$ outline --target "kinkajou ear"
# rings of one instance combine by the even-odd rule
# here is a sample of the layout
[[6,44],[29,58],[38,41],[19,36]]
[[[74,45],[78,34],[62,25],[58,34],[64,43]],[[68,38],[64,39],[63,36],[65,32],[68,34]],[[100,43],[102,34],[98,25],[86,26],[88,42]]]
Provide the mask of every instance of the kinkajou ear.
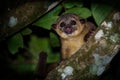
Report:
[[52,29],[56,29],[57,28],[57,24],[52,24],[51,27],[52,25]]
[[83,25],[85,22],[86,24],[87,20],[83,18],[79,20]]

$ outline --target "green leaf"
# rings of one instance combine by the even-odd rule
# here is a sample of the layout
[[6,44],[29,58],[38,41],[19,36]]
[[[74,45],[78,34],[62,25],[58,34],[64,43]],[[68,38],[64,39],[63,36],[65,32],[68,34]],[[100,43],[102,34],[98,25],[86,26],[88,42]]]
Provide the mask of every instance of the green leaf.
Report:
[[12,69],[20,73],[26,73],[35,71],[36,67],[36,64],[32,63],[23,62],[19,62],[17,63],[13,63],[10,65]]
[[68,9],[69,8],[71,8],[75,6],[72,2],[66,2],[65,4],[64,2],[64,7]]
[[83,3],[79,1],[69,0],[68,0],[64,2],[64,7],[67,9],[72,8],[77,6],[78,7],[82,7],[83,5]]
[[37,58],[34,60],[38,60],[39,56],[38,58],[40,52],[45,51],[43,52],[50,53],[51,52],[51,48],[49,43],[49,39],[47,38],[38,38],[38,37],[33,35],[33,37],[32,35],[29,43],[29,50],[33,56],[33,58]]
[[36,22],[32,25],[35,25],[49,30],[51,29],[51,25],[55,22],[58,17],[58,15],[61,11],[62,10],[62,6],[60,5],[58,6],[52,10],[42,17]]
[[24,30],[20,33],[23,35],[28,35],[32,33],[32,30],[28,28]]
[[101,25],[100,24],[106,17],[110,12],[112,10],[112,6],[110,4],[110,6],[106,4],[92,4],[91,7],[92,13],[95,20],[97,24],[97,25]]
[[45,17],[54,16],[58,16],[62,9],[62,7],[63,6],[59,5],[57,6],[52,10],[45,15],[44,17],[47,16]]
[[68,13],[72,13],[77,14],[81,17],[83,18],[87,18],[91,16],[91,12],[88,8],[84,8],[76,7],[74,8],[73,8],[66,10],[67,11],[63,14]]
[[16,35],[9,39],[7,43],[8,44],[8,48],[11,53],[14,54],[19,51],[18,50],[18,49],[23,47],[23,38],[21,34],[16,34]]
[[78,2],[76,1],[75,0],[74,5],[78,7],[83,7],[83,3],[79,1]]
[[60,59],[60,52],[56,52],[48,54],[47,61],[47,63],[51,63],[58,62]]
[[51,32],[50,35],[50,42],[52,47],[60,47],[60,42],[58,36]]
[[51,45],[50,47],[50,43],[49,40],[50,42],[49,38],[39,38],[35,36],[31,36],[31,39],[29,43],[29,50],[32,54],[34,59],[36,60],[34,61],[37,61],[39,57],[39,53],[43,51],[47,53],[47,63],[55,62],[59,60],[60,54],[53,53],[52,50]]
[[51,16],[47,17],[44,17],[40,19],[35,23],[33,24],[35,25],[43,28],[46,29],[50,30],[51,29],[51,25],[55,22],[58,17],[59,16]]

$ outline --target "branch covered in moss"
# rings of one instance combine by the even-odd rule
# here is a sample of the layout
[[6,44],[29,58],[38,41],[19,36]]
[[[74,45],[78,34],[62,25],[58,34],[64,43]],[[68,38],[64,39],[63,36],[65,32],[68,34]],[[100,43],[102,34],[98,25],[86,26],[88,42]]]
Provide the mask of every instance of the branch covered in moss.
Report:
[[[119,12],[113,12],[108,15],[108,16],[101,24],[98,28],[95,33],[81,49],[74,55],[68,60],[64,61],[55,69],[49,73],[46,79],[47,80],[98,80],[104,71],[106,71],[109,66],[108,66],[113,58],[116,54],[120,48],[120,26],[120,18]],[[119,17],[117,17],[118,15]]]

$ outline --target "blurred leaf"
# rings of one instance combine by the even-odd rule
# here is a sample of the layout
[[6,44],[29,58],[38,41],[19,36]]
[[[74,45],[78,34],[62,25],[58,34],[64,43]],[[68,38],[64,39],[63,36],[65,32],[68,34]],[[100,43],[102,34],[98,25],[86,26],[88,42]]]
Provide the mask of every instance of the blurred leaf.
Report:
[[31,39],[29,43],[29,47],[30,51],[33,55],[33,58],[34,56],[37,60],[39,57],[38,56],[40,52],[45,51],[43,52],[50,53],[51,51],[50,46],[48,38],[39,38],[36,36],[31,36]]
[[92,4],[91,7],[92,13],[95,20],[98,26],[104,19],[105,19],[108,14],[108,12],[109,14],[112,9],[112,6],[111,5],[109,6],[106,4]]
[[20,33],[23,35],[28,35],[32,33],[32,30],[28,28],[24,30]]
[[11,68],[15,69],[14,70],[19,72],[20,73],[26,73],[35,71],[36,65],[37,64],[31,63],[23,62],[19,62],[17,63],[13,63],[11,64]]
[[47,53],[47,63],[51,63],[52,61],[52,63],[58,61],[60,56],[58,55],[60,54],[54,53],[53,54],[52,49],[50,45],[50,44],[49,40],[50,42],[49,38],[39,38],[35,36],[33,36],[32,35],[31,40],[29,43],[29,47],[30,51],[33,55],[33,56],[35,59],[37,61],[39,57],[38,57],[40,52],[43,51]]
[[60,52],[56,52],[48,54],[47,61],[47,63],[51,63],[58,62],[60,59]]
[[68,9],[71,8],[78,6],[76,7],[82,7],[83,5],[83,3],[78,1],[67,1],[64,3],[64,7]]
[[21,34],[16,34],[16,35],[9,39],[7,43],[8,44],[8,48],[11,53],[14,54],[19,51],[18,50],[18,49],[23,47],[23,38]]
[[24,62],[25,61],[25,57],[21,56],[23,55],[18,54],[16,62],[17,60],[19,64],[19,62]]
[[51,32],[50,35],[50,42],[52,47],[60,47],[60,42],[58,36]]
[[62,10],[62,6],[60,5],[58,6],[52,10],[42,17],[36,22],[32,25],[35,25],[49,30],[51,29],[51,25],[55,22],[58,17],[58,15],[61,11]]
[[83,7],[83,3],[79,1],[78,2],[76,1],[75,0],[74,5],[78,7]]
[[57,6],[52,10],[45,15],[46,17],[53,16],[58,16],[62,9],[62,7],[63,6],[59,5]]
[[64,3],[64,7],[68,9],[71,8],[78,6],[76,7],[82,7],[83,5],[82,1],[79,1],[75,0],[77,1],[73,0],[66,0]]
[[91,16],[91,12],[88,8],[84,8],[77,7],[73,8],[66,10],[65,14],[66,13],[72,13],[80,15],[79,16],[83,18],[87,18]]
[[68,2],[64,3],[64,5],[65,8],[70,8],[74,7],[74,4],[71,2]]
[[47,17],[44,17],[40,19],[35,23],[33,24],[43,28],[50,30],[51,29],[51,25],[55,22],[58,17],[59,16],[51,16]]

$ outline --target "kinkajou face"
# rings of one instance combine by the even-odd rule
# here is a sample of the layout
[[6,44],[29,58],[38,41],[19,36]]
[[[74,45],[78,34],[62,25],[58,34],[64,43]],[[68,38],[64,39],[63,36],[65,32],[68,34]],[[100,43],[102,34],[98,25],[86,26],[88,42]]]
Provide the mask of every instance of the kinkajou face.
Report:
[[62,45],[61,49],[62,53],[62,57],[63,59],[67,59],[71,57],[74,53],[80,49],[86,41],[86,37],[88,36],[89,32],[91,32],[92,28],[91,26],[94,26],[89,22],[86,21],[88,20],[79,17],[78,15],[72,14],[65,14],[61,16],[57,19],[57,20],[52,26],[52,27],[60,37],[61,41],[61,45]]
[[74,14],[67,14],[63,15],[57,20],[54,30],[59,34],[61,38],[67,38],[79,35],[82,31],[84,27],[83,28],[85,20],[86,19],[83,19],[78,16]]

